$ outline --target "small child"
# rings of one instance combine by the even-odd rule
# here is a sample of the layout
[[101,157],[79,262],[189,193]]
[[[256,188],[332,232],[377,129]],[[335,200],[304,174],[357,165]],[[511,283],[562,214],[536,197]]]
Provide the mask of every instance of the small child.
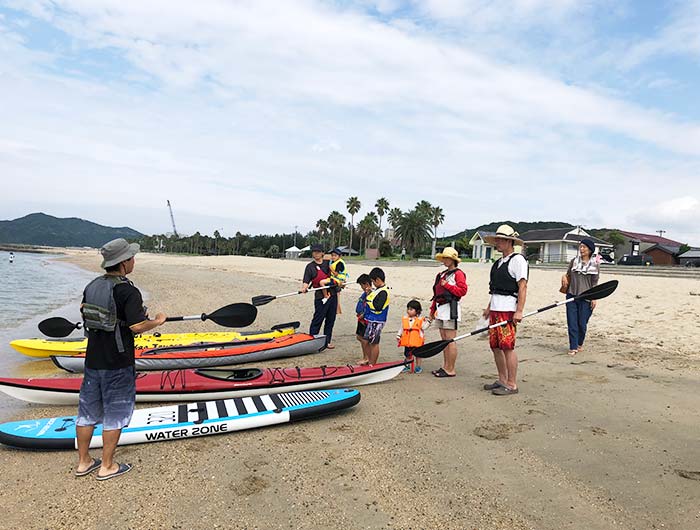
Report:
[[368,294],[366,298],[365,318],[367,321],[367,325],[364,337],[369,343],[369,352],[368,365],[375,365],[379,356],[379,344],[381,336],[381,331],[386,323],[388,314],[390,301],[388,288],[385,283],[385,275],[383,269],[376,267],[370,271],[369,275],[375,289]]
[[[338,289],[342,288],[348,280],[349,276],[346,265],[342,258],[342,253],[337,247],[331,251],[331,259],[329,265],[330,271],[330,275],[328,278],[324,279],[319,282],[319,286],[332,286]],[[323,290],[324,296],[324,303],[331,295],[330,290]],[[342,312],[340,308],[340,300],[338,300],[338,307],[337,314],[341,314]]]
[[407,364],[403,371],[408,372],[412,371],[417,374],[422,373],[421,358],[414,358],[412,352],[416,348],[424,345],[424,332],[431,325],[432,321],[428,318],[421,317],[422,308],[420,303],[416,300],[412,300],[407,303],[407,310],[406,315],[402,317],[402,328],[397,334],[397,344],[399,347],[403,346],[405,361],[411,363],[410,367]]
[[357,317],[356,339],[361,343],[363,357],[361,362],[358,363],[361,365],[367,365],[369,362],[369,343],[364,337],[367,326],[367,322],[365,319],[365,312],[367,304],[366,299],[368,295],[372,290],[372,283],[368,274],[362,274],[358,277],[357,282],[361,287],[363,292],[358,299],[355,310]]

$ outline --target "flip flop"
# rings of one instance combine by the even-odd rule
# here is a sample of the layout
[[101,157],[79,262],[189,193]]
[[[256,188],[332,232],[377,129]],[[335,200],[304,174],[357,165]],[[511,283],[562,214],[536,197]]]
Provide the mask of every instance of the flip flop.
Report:
[[445,370],[441,368],[437,372],[433,373],[434,376],[440,378],[450,377],[454,377],[457,375],[455,374],[448,374]]
[[99,481],[107,480],[124,474],[131,470],[133,466],[132,464],[127,464],[119,463],[118,466],[118,470],[110,474],[104,476],[96,475],[96,479]]
[[75,474],[76,477],[82,477],[88,475],[100,467],[102,463],[101,459],[93,459],[93,463],[85,470],[81,472],[76,471]]
[[517,388],[513,389],[505,386],[500,386],[500,387],[493,390],[492,389],[492,394],[495,395],[500,396],[504,396],[518,394],[518,391],[519,392]]

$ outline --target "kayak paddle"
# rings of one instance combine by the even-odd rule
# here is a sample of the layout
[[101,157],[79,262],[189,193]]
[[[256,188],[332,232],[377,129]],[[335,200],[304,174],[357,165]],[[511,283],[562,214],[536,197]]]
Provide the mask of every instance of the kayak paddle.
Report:
[[[276,299],[292,296],[305,293],[300,290],[293,292],[275,296],[269,295],[262,295],[256,296],[252,298],[252,304],[255,306],[259,306],[267,304],[272,301]],[[325,287],[320,287],[309,289],[305,292],[310,292],[325,289],[332,289],[334,286],[323,286]]]
[[[611,280],[587,290],[579,295],[541,308],[523,315],[523,318],[525,318],[579,299],[585,299],[591,301],[605,298],[614,292],[618,285],[618,280]],[[429,343],[414,349],[412,353],[415,357],[424,358],[429,358],[443,351],[450,343],[478,334],[488,331],[489,329],[499,327],[508,324],[511,320],[497,322],[493,324],[456,337],[448,340],[442,340]]]
[[[257,316],[257,308],[251,304],[245,303],[235,303],[223,307],[210,314],[203,313],[199,315],[168,317],[165,322],[183,321],[188,320],[210,320],[221,326],[228,327],[245,327],[253,323]],[[70,334],[73,330],[83,328],[82,322],[72,323],[66,319],[61,317],[53,317],[43,320],[38,326],[40,331],[47,336],[56,338],[65,337]]]

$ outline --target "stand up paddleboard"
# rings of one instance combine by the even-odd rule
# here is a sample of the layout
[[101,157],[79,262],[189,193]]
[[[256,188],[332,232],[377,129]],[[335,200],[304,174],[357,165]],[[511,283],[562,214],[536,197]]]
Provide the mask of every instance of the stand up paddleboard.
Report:
[[[171,440],[218,434],[297,421],[334,412],[354,406],[360,401],[360,393],[353,389],[283,393],[185,404],[154,408],[139,409],[135,411],[128,426],[123,429],[119,441],[120,445]],[[0,424],[0,443],[20,448],[37,449],[76,449],[76,416],[60,417],[18,421]],[[91,448],[102,447],[102,426],[97,425],[90,444]]]

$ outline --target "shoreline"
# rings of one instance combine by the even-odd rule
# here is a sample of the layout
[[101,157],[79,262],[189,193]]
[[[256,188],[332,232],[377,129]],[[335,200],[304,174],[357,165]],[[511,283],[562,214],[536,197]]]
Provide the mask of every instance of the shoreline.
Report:
[[[204,438],[119,447],[116,460],[136,463],[132,473],[99,486],[93,479],[74,480],[70,472],[76,456],[71,452],[39,453],[0,448],[7,481],[24,484],[13,496],[0,492],[8,515],[3,523],[12,528],[94,528],[109,518],[119,527],[144,528],[336,528],[355,529],[368,528],[621,529],[694,527],[700,515],[696,506],[700,483],[678,473],[698,471],[700,403],[696,390],[700,364],[695,326],[678,326],[680,315],[694,323],[700,316],[700,297],[690,296],[691,280],[621,277],[619,290],[596,309],[584,352],[571,359],[566,353],[565,312],[557,309],[525,321],[518,329],[520,395],[498,398],[480,389],[494,378],[495,368],[485,339],[473,337],[459,342],[458,377],[440,381],[428,372],[440,366],[441,355],[424,361],[424,374],[404,374],[389,382],[359,388],[363,399],[355,409],[315,421]],[[149,313],[194,314],[263,294],[277,294],[297,289],[305,262],[229,256],[191,257],[143,254],[138,254],[133,281],[150,292]],[[436,270],[424,266],[387,267],[387,283],[392,286],[390,318],[382,340],[380,361],[402,357],[392,338],[408,299],[419,298],[425,307]],[[341,295],[342,311],[335,328],[336,349],[309,356],[267,362],[260,366],[312,366],[354,363],[360,358],[352,311],[358,290],[346,289]],[[300,295],[262,305],[254,328],[265,328],[282,321],[300,320],[305,332],[313,310],[310,298]],[[464,264],[470,289],[464,300],[460,333],[471,330],[488,298],[485,287],[489,266]],[[560,271],[532,271],[527,310],[556,301]],[[64,259],[93,272],[100,270],[95,252],[70,251]],[[69,407],[28,406],[17,415],[37,417],[76,413]],[[83,499],[97,491],[109,498],[98,516]],[[169,324],[168,331],[216,329],[211,323]],[[351,265],[352,280],[368,267]],[[197,493],[198,511],[184,509]],[[145,484],[167,484],[167,488],[151,488],[144,494]],[[436,340],[437,332],[430,328],[425,341]],[[50,504],[44,501],[47,487],[54,493]],[[30,472],[25,468],[28,457],[34,462]],[[27,505],[32,507],[31,522],[26,516]]]

